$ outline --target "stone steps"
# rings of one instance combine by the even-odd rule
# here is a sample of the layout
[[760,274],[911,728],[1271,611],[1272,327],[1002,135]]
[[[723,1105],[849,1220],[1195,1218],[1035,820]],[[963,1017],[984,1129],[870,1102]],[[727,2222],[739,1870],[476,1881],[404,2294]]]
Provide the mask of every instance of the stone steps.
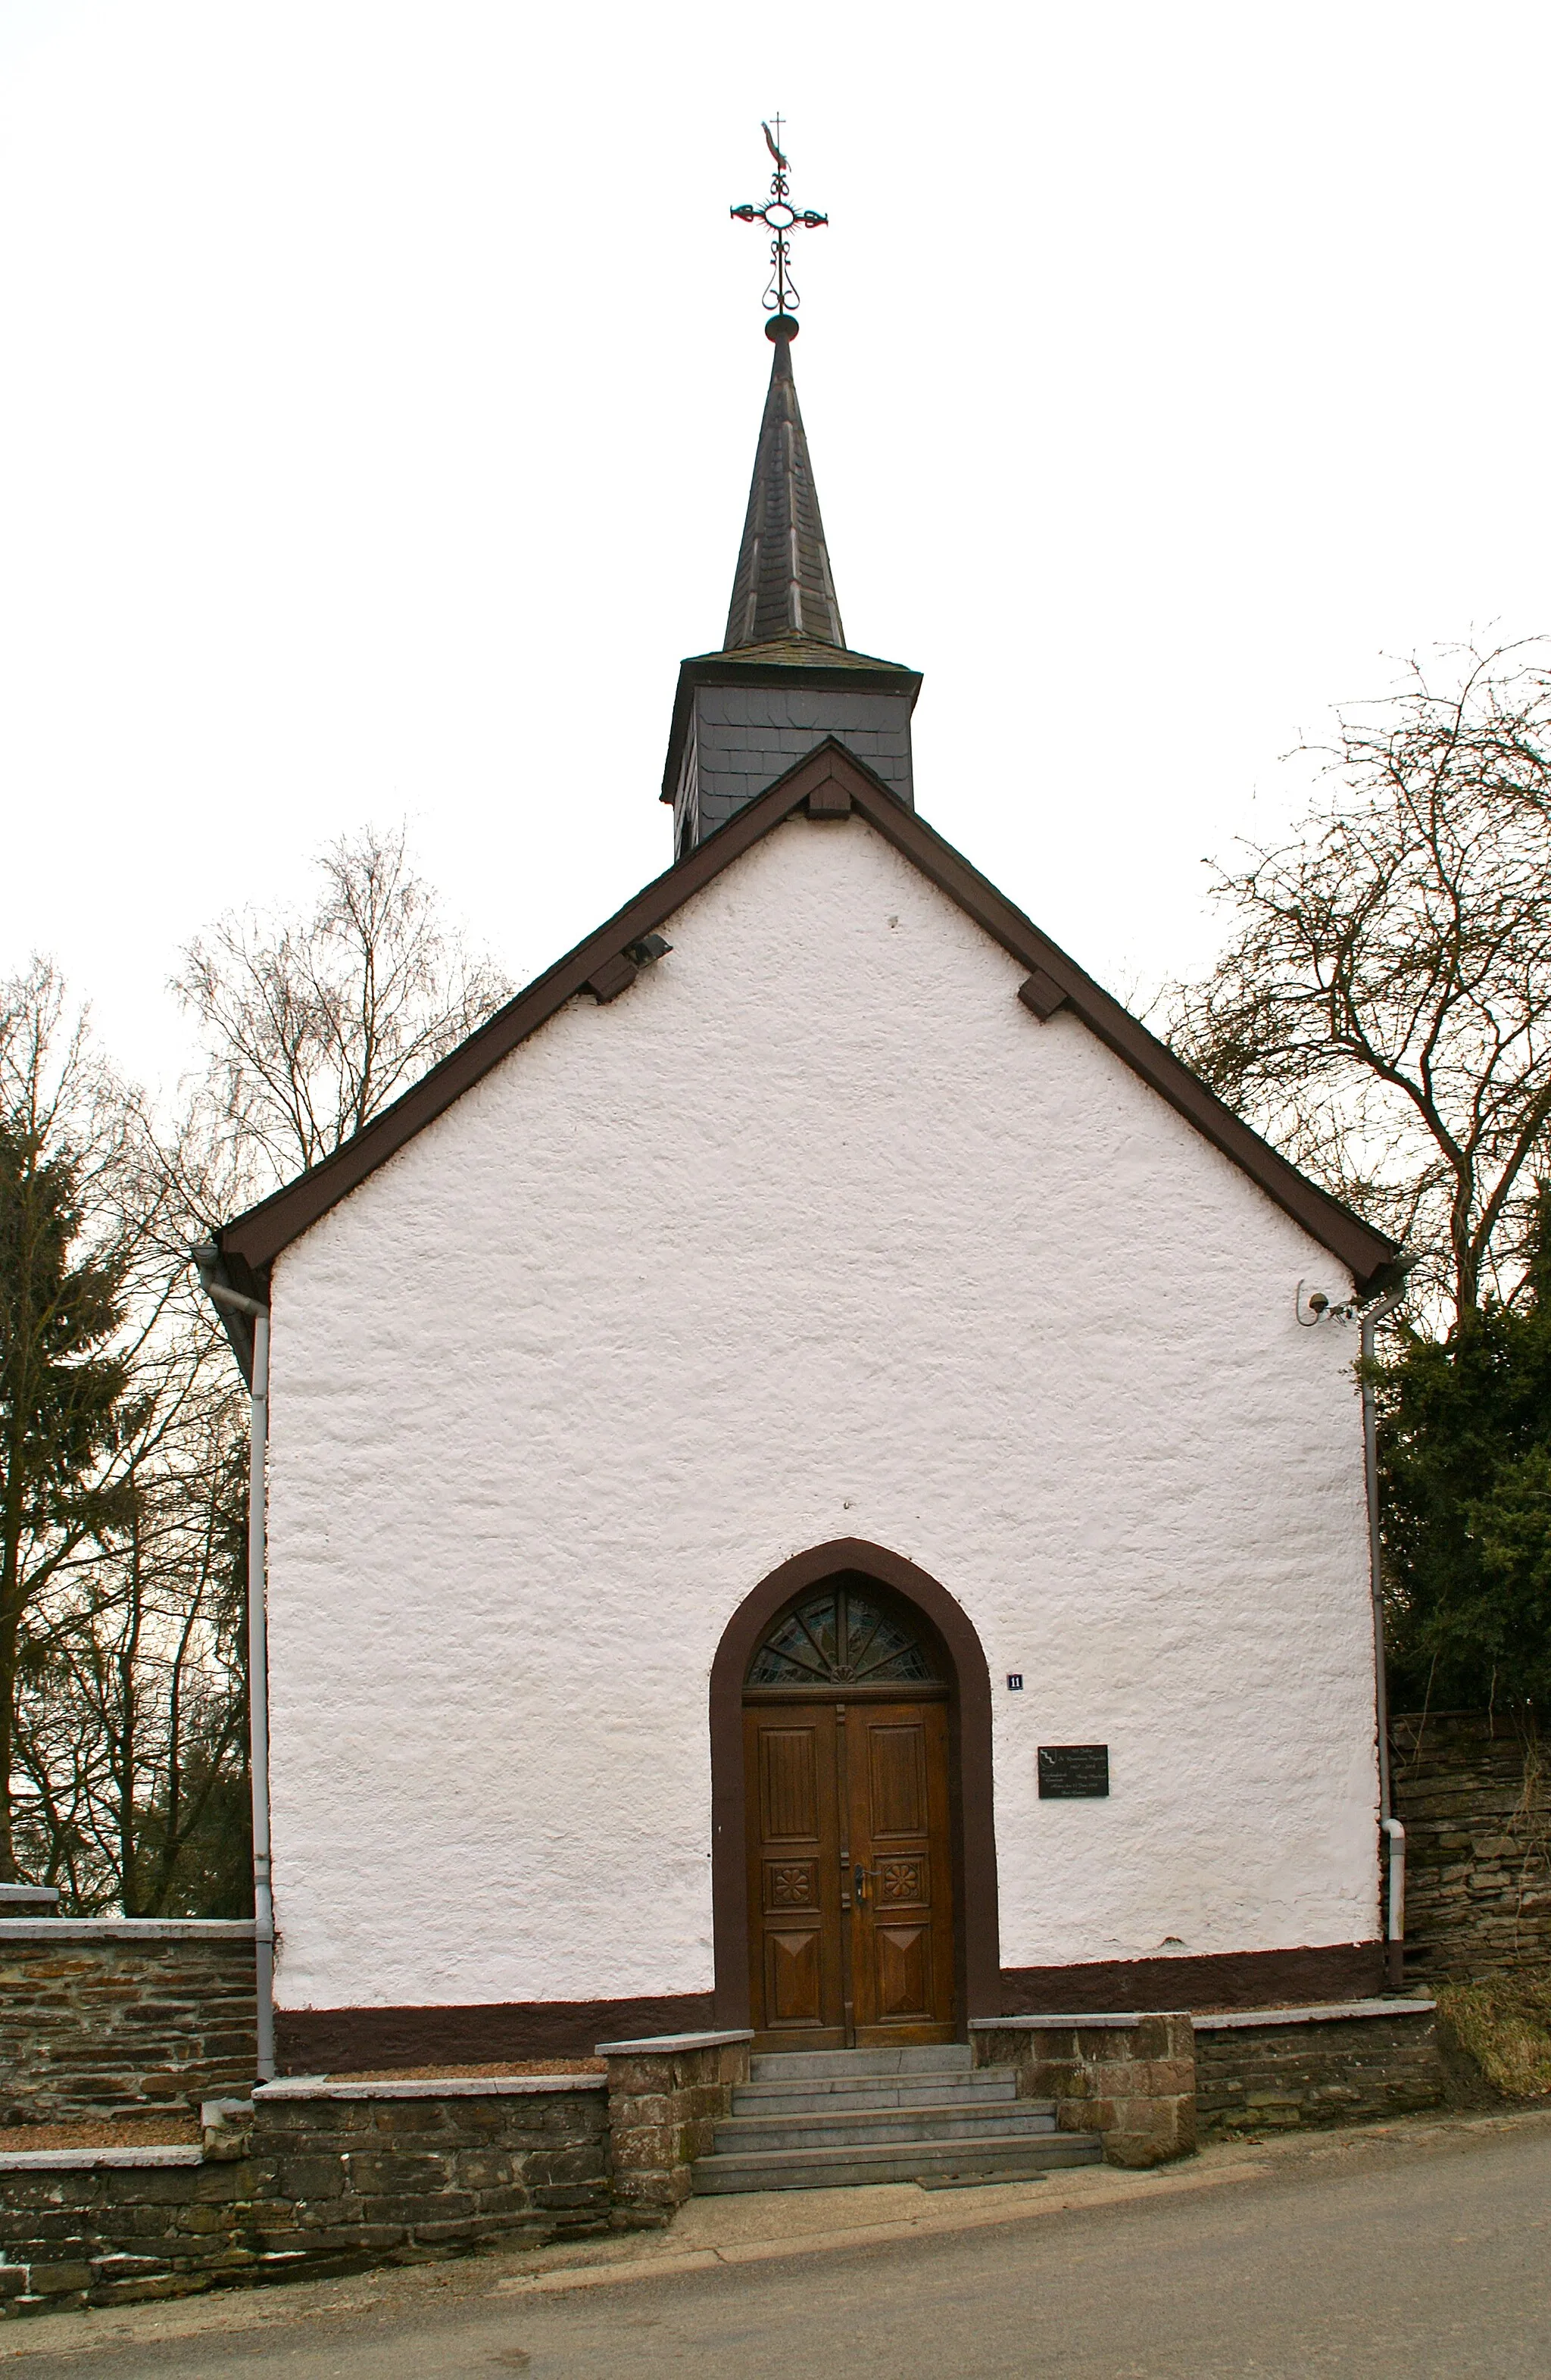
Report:
[[832,2081],[914,2074],[969,2076],[974,2071],[971,2049],[967,2044],[949,2044],[859,2050],[833,2050],[757,2054],[751,2060],[751,2081],[758,2082],[820,2079]]
[[972,2140],[862,2144],[847,2147],[772,2149],[699,2158],[692,2170],[696,2193],[842,2187],[929,2180],[993,2181],[1034,2178],[1050,2169],[1101,2162],[1101,2145],[1097,2134],[1048,2132],[1044,2134],[988,2135]]
[[879,2050],[776,2053],[754,2058],[749,2083],[734,2087],[731,2115],[716,2124],[713,2153],[696,2161],[692,2186],[700,2193],[850,2186],[915,2180],[936,2185],[1036,2177],[1052,2168],[1098,2162],[1102,2152],[1097,2135],[1057,2132],[1055,2103],[1020,2099],[1012,2068],[974,2069],[968,2046],[952,2044]]
[[1006,2105],[1018,2099],[1016,2073],[1012,2067],[988,2068],[970,2075],[914,2074],[902,2077],[804,2078],[789,2082],[758,2082],[737,2086],[737,2112],[754,2115],[771,2109],[794,2114],[919,2107]]
[[782,2111],[745,2112],[741,2093],[734,2093],[734,2114],[715,2126],[715,2152],[719,2155],[757,2150],[947,2141],[1053,2133],[1057,2126],[1054,2102],[1000,2101],[983,2106],[954,2103],[862,2110]]

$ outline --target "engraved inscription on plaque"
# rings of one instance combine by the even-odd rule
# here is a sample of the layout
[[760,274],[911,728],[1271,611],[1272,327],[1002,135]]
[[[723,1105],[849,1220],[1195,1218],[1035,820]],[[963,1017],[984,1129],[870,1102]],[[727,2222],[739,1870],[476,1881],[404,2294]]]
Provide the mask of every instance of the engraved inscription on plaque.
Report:
[[1109,1747],[1103,1744],[1040,1746],[1037,1751],[1038,1789],[1039,1798],[1103,1798],[1109,1794]]

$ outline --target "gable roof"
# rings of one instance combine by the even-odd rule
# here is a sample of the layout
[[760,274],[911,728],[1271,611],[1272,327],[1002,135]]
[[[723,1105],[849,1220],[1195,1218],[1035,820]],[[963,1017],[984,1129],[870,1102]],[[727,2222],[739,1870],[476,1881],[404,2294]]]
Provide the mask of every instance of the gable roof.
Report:
[[651,953],[639,948],[677,909],[795,811],[818,820],[858,813],[1030,973],[1018,995],[1042,1022],[1065,1008],[1353,1274],[1360,1293],[1374,1290],[1398,1253],[1395,1245],[1299,1172],[1210,1092],[1188,1068],[843,747],[830,737],[633,898],[614,917],[524,990],[338,1151],[225,1226],[215,1235],[224,1270],[233,1286],[261,1296],[273,1260],[582,990],[605,1002],[625,990]]

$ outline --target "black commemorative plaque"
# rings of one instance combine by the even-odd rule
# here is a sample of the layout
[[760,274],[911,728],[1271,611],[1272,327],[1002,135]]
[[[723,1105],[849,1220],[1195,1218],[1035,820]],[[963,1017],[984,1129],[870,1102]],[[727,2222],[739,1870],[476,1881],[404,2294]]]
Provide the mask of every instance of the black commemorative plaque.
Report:
[[1103,1744],[1041,1746],[1037,1750],[1039,1798],[1101,1798],[1109,1795],[1109,1748]]

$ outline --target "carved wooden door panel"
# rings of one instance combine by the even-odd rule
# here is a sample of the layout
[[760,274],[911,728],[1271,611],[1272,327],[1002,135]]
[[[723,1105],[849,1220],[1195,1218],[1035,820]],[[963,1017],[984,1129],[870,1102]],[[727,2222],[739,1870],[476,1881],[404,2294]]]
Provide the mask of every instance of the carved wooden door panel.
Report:
[[940,2042],[953,2038],[953,1884],[949,1828],[949,1746],[946,1655],[921,1621],[863,1575],[845,1572],[820,1583],[778,1615],[745,1678],[745,1735],[752,2021],[761,2050]]
[[745,1708],[748,1834],[752,2021],[759,2034],[780,2035],[780,2046],[823,2048],[844,2046],[847,2038],[842,1966],[836,1709],[830,1705],[796,1703]]
[[853,1865],[850,1959],[854,2042],[860,2046],[951,2040],[953,2036],[953,1970],[949,1824],[947,1709],[941,1702],[909,1701],[894,1705],[853,1702],[846,1710],[850,1854]]

